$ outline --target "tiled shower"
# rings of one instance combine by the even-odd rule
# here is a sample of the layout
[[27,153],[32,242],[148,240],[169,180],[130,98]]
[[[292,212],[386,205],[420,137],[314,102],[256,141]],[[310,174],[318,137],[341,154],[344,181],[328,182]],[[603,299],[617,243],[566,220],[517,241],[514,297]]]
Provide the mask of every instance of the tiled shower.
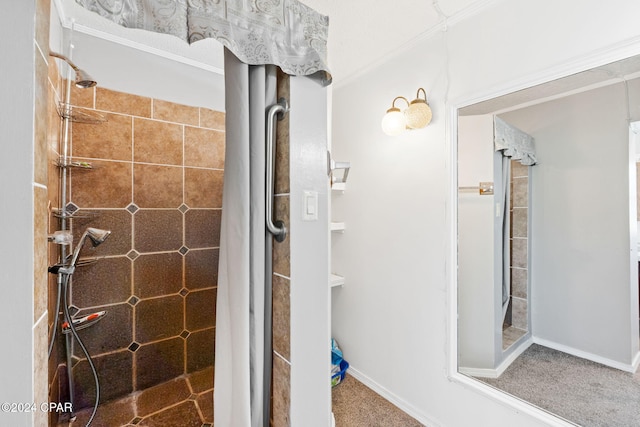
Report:
[[[87,226],[111,230],[111,236],[98,248],[85,248],[80,255],[88,262],[73,275],[71,311],[80,315],[106,310],[107,314],[101,321],[79,332],[97,367],[101,381],[101,402],[109,401],[165,382],[184,375],[202,371],[212,373],[214,355],[216,291],[224,161],[224,113],[99,88],[72,90],[71,102],[78,113],[100,114],[107,120],[102,123],[72,122],[69,154],[77,167],[69,167],[68,202],[65,211],[72,213],[71,226],[76,243]],[[75,409],[93,406],[95,396],[93,377],[83,353],[76,345],[74,351]],[[68,392],[63,341],[59,336],[50,365],[51,398],[64,400]],[[55,110],[56,102],[50,102],[50,188],[58,188],[54,182],[59,174],[56,165],[60,151],[56,143],[61,121]],[[56,77],[55,62],[50,61],[51,98],[59,100],[65,85]],[[52,191],[50,232],[58,228],[57,196]],[[52,277],[49,299],[49,314],[55,313],[55,285]],[[56,262],[53,252],[49,262]]]
[[511,239],[510,274],[511,291],[510,302],[503,328],[503,349],[507,348],[528,331],[528,230],[529,218],[528,201],[529,167],[523,165],[517,160],[512,160],[510,180],[511,189],[510,208],[510,235]]

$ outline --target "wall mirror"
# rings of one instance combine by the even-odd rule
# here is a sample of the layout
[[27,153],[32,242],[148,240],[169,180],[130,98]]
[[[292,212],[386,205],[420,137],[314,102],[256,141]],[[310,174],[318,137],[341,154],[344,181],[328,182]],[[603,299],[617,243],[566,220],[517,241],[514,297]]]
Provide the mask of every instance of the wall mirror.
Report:
[[571,423],[587,426],[630,425],[640,419],[640,374],[635,374],[640,360],[639,345],[638,210],[637,169],[639,152],[636,136],[640,114],[640,55],[458,109],[457,199],[458,257],[457,286],[457,362],[458,372],[529,403]]

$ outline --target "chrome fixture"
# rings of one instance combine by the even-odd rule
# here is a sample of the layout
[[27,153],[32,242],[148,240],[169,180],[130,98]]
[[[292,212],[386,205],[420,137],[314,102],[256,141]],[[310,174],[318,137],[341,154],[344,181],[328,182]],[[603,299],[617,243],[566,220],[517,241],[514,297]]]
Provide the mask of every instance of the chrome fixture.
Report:
[[96,86],[97,82],[85,71],[76,66],[70,59],[63,55],[52,51],[50,51],[49,56],[55,57],[63,60],[74,70],[75,74],[75,83],[77,87],[82,88],[88,88]]
[[278,102],[270,107],[268,111],[266,138],[267,139],[266,146],[266,185],[267,189],[266,194],[266,225],[269,232],[273,235],[277,242],[282,242],[286,238],[287,230],[283,221],[279,220],[273,221],[274,173],[274,166],[275,134],[276,130],[275,123],[275,119],[282,120],[289,109],[287,101],[282,97]]
[[68,265],[62,267],[58,270],[60,273],[70,275],[74,273],[78,260],[79,254],[88,236],[91,241],[94,248],[102,243],[108,238],[111,233],[111,230],[105,230],[89,227],[82,235],[80,240],[73,253],[71,260]]

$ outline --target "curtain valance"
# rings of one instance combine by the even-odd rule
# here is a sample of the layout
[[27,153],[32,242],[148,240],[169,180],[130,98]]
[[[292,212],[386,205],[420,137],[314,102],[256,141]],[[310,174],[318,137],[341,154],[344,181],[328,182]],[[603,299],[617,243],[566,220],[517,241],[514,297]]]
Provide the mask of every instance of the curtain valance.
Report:
[[279,66],[285,73],[293,75],[310,75],[319,72],[326,72],[326,80],[331,81],[326,59],[327,53],[328,18],[296,0],[74,0],[81,6],[125,27],[133,28],[174,35],[190,43],[206,38],[213,38],[225,46],[243,62],[253,65],[273,64]]
[[511,158],[515,160],[519,160],[521,164],[526,166],[533,165],[537,163],[534,141],[534,138],[513,126],[496,116],[494,116],[494,145],[495,151],[503,151],[503,155]]

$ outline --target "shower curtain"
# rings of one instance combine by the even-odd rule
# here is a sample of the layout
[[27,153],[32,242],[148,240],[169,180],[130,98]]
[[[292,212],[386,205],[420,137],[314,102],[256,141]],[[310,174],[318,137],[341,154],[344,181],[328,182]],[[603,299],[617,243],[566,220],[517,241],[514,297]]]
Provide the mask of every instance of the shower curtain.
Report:
[[265,370],[264,335],[265,280],[271,276],[270,236],[265,227],[265,109],[276,102],[276,78],[274,66],[250,66],[239,61],[234,54],[225,49],[226,125],[226,137],[227,141],[223,198],[216,329],[216,363],[214,409],[215,425],[256,427],[268,424],[268,396],[263,396]]

